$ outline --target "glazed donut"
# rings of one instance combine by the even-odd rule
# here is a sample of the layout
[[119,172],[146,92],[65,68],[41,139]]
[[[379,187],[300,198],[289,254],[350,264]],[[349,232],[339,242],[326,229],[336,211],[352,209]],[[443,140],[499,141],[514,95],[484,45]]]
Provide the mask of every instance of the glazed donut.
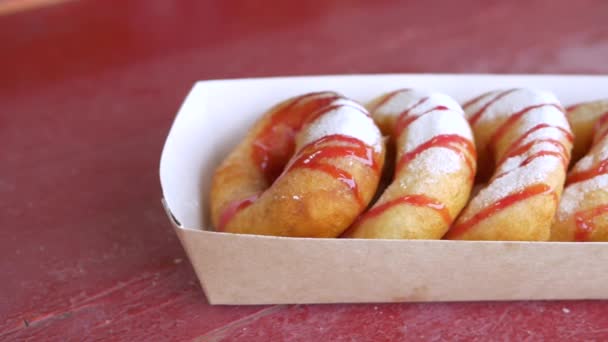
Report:
[[210,197],[212,223],[217,231],[236,233],[300,237],[336,237],[344,231],[368,205],[377,187],[384,161],[384,143],[380,132],[364,107],[336,93],[330,92],[319,92],[292,98],[274,107],[256,123],[245,138],[227,157],[219,166],[213,177]]
[[441,239],[454,219],[465,205],[470,195],[476,169],[476,154],[471,130],[458,103],[446,95],[421,90],[403,89],[384,95],[371,105],[372,117],[384,134],[391,137],[391,143],[396,144],[396,161],[393,181],[384,191],[372,208],[360,217],[346,233],[344,237],[365,238]]
[[[592,144],[587,154],[577,162],[567,177],[566,185],[555,222],[552,227],[551,240],[558,241],[608,241],[608,101],[598,101],[570,107],[568,114],[575,136],[574,146],[581,149],[588,144]],[[595,123],[588,123],[594,119]]]
[[473,129],[478,153],[478,164],[480,168],[490,166],[492,176],[483,188],[472,199],[446,235],[446,239],[479,240],[509,240],[542,241],[548,240],[550,236],[551,226],[562,190],[569,161],[573,138],[569,124],[557,98],[549,92],[526,89],[509,89],[511,90],[489,92],[471,100],[463,105],[467,118]]

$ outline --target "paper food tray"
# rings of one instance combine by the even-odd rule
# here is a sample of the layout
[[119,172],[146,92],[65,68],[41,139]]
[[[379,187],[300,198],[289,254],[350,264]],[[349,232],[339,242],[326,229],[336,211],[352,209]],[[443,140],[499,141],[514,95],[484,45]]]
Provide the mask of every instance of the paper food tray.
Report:
[[168,136],[161,157],[160,176],[166,211],[200,281],[209,302],[213,304],[249,304],[430,301],[461,301],[538,299],[593,299],[608,298],[608,274],[604,272],[608,263],[608,243],[498,242],[330,239],[289,238],[231,234],[208,231],[208,193],[213,172],[221,160],[244,136],[251,125],[271,106],[290,97],[313,91],[334,90],[359,101],[366,102],[386,92],[400,88],[427,88],[447,93],[460,102],[486,91],[499,88],[526,87],[549,90],[555,93],[564,105],[608,97],[608,76],[516,75],[477,75],[394,74],[390,75],[364,75],[297,77],[204,81],[196,83],[179,111]]

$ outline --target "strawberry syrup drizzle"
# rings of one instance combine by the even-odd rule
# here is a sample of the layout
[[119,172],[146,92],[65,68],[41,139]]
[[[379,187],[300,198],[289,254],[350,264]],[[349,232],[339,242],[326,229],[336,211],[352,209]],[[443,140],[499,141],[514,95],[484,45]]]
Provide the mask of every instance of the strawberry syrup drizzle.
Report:
[[462,103],[462,108],[466,110],[469,107],[474,104],[478,102],[483,98],[491,94],[493,92],[491,91],[483,93],[482,94],[467,101],[463,104]]
[[578,104],[571,105],[566,107],[565,110],[568,116],[572,111],[573,111],[577,109],[579,107],[585,104],[586,103],[576,103]]
[[[451,227],[445,237],[448,238],[455,238],[464,234],[471,228],[483,220],[487,219],[505,209],[522,201],[537,195],[552,193],[552,188],[545,184],[534,184],[512,194],[508,195],[484,208],[467,220]],[[555,193],[553,198],[556,200]]]
[[608,212],[608,205],[602,205],[588,210],[580,211],[574,214],[574,218],[576,227],[575,232],[575,241],[582,242],[589,240],[590,236],[597,227],[595,225],[593,221],[596,217],[600,216]]
[[602,175],[608,173],[608,159],[601,160],[596,166],[590,169],[581,171],[573,172],[568,175],[566,184],[569,185],[580,182],[588,180],[597,176]]
[[[294,151],[295,145],[295,134],[310,120],[310,116],[315,115],[334,101],[340,98],[339,94],[319,92],[304,95],[297,98],[272,115],[267,123],[254,140],[252,147],[252,158],[254,162],[259,168],[270,185],[282,171],[285,165]],[[326,93],[328,96],[306,102],[306,100]]]
[[498,142],[508,131],[514,124],[518,121],[527,113],[535,109],[546,107],[553,107],[557,109],[561,112],[564,110],[559,106],[555,104],[545,103],[526,107],[515,113],[510,116],[495,132],[492,136],[489,141],[489,147],[490,151],[495,152],[495,147]]
[[[285,166],[293,153],[295,148],[295,135],[306,124],[333,110],[343,107],[350,107],[358,110],[366,115],[370,115],[360,108],[346,104],[330,104],[342,96],[329,92],[325,93],[310,93],[297,98],[273,115],[253,142],[252,157],[270,185],[282,174],[287,171]],[[337,158],[350,156],[379,172],[373,149],[356,138],[340,135],[333,135],[324,137],[306,146],[301,150],[300,155],[288,168],[292,169],[300,167],[319,170],[331,175],[348,186],[352,191],[358,203],[363,206],[364,202],[359,193],[355,178],[347,172],[330,164],[321,163],[320,161],[327,158]],[[261,192],[252,196],[234,201],[228,204],[221,214],[218,230],[223,231],[230,220],[240,211],[246,208],[255,202],[263,192]],[[327,93],[328,96],[302,104],[305,99]],[[350,146],[322,146],[332,142],[345,143]]]
[[234,201],[229,204],[222,212],[219,221],[217,229],[219,231],[224,231],[227,224],[239,211],[244,209],[252,204],[257,200],[261,193],[257,193],[244,199]]
[[[502,210],[519,202],[540,194],[552,193],[555,201],[557,201],[557,196],[549,186],[545,184],[535,184],[526,187],[518,192],[508,195],[481,210],[471,218],[452,227],[446,235],[446,238],[454,238],[463,234],[481,221],[486,219],[496,214]],[[507,151],[501,161],[502,163],[509,157],[525,154],[537,143],[544,142],[549,142],[559,146],[561,152],[543,150],[533,154],[521,162],[519,167],[523,167],[539,157],[550,155],[560,158],[566,170],[569,160],[569,153],[563,153],[568,151],[560,141],[552,139],[536,139],[522,146],[520,146],[524,139],[532,133],[537,130],[548,127],[554,127],[547,124],[541,124],[533,127],[517,139],[512,145],[511,149]],[[555,104],[540,104],[529,106],[511,115],[496,131],[489,140],[489,151],[494,152],[497,143],[511,127],[527,113],[532,110],[546,106],[551,106],[556,108],[563,113],[563,109],[559,106]],[[488,108],[487,104],[471,118],[470,123],[474,124]],[[560,127],[555,127],[561,130],[569,141],[573,139],[572,134]],[[512,90],[498,94],[490,103],[496,102],[501,95],[515,90]],[[503,176],[511,170],[493,177],[494,180]]]
[[467,156],[466,151],[471,158],[476,158],[476,153],[475,148],[471,140],[456,134],[444,134],[436,136],[415,148],[413,150],[403,154],[397,163],[395,170],[396,175],[399,171],[423,152],[431,148],[441,147],[449,149],[458,153],[468,166],[471,176],[471,180],[473,179],[475,171],[472,161]]
[[[579,182],[585,181],[600,175],[608,173],[608,159],[604,159],[599,162],[596,166],[586,170],[572,172],[568,175],[566,183],[568,185]],[[593,129],[595,134],[602,134],[596,138],[596,143],[601,141],[605,136],[608,132],[608,128],[605,129],[605,132],[600,132],[600,130],[608,121],[608,112],[601,114],[598,120],[595,124]],[[581,105],[579,104],[572,106],[575,107]]]
[[595,124],[593,130],[595,138],[594,140],[596,143],[599,142],[605,138],[608,133],[608,126],[605,125],[608,121],[608,112],[604,112],[606,113],[603,113]]
[[[575,227],[574,237],[575,241],[581,242],[588,241],[593,231],[597,228],[594,222],[595,218],[608,212],[608,205],[601,205],[590,209],[578,211],[574,215]],[[608,160],[602,160],[594,167],[588,170],[573,172],[567,177],[567,185],[588,180],[603,174],[608,173]],[[595,143],[598,143],[605,138],[608,133],[608,127],[604,127],[608,121],[608,112],[601,114],[594,125],[593,130],[595,138]],[[568,107],[569,112],[584,104],[578,104]]]
[[[421,194],[413,194],[400,197],[384,203],[378,206],[374,207],[358,218],[348,231],[352,231],[366,220],[374,218],[380,215],[391,208],[400,205],[410,205],[420,207],[425,207],[434,210],[440,215],[444,222],[448,225],[452,222],[452,218],[445,204],[437,200]],[[348,233],[344,234],[348,236]]]
[[[355,160],[369,167],[377,173],[381,172],[379,166],[376,160],[376,154],[372,147],[358,139],[348,136],[336,134],[323,137],[309,144],[302,148],[291,164],[286,167],[282,174],[298,168],[310,169],[326,173],[347,186],[352,192],[359,206],[363,208],[366,204],[360,193],[356,180],[349,172],[331,164],[322,162],[328,159],[351,157]],[[226,225],[239,211],[244,209],[255,202],[261,193],[242,200],[238,200],[231,203],[228,206],[222,213],[218,230],[224,230]],[[337,143],[347,145],[334,145]]]
[[391,92],[385,95],[381,100],[374,104],[372,108],[369,109],[370,113],[376,111],[376,110],[384,105],[397,95],[400,93],[408,92],[412,91],[412,89],[406,88],[402,89],[399,89]]
[[550,144],[558,148],[560,151],[549,151],[545,150],[537,152],[538,153],[548,152],[545,154],[554,155],[560,158],[565,170],[567,170],[567,166],[569,161],[569,152],[567,148],[563,145],[561,141],[554,139],[546,138],[548,139],[539,139],[533,140],[525,144],[511,150],[503,156],[498,164],[499,165],[506,161],[508,159],[514,157],[520,156],[530,151],[534,145],[545,143]]
[[[470,117],[469,122],[473,127],[481,117],[483,113],[487,111],[488,108],[502,98],[518,90],[519,89],[510,89],[501,92],[497,94],[489,101],[485,104],[476,112]],[[474,103],[478,102],[482,98],[490,94],[487,93],[464,104],[464,109]]]
[[[458,135],[450,135],[449,134],[436,136],[401,157],[395,169],[395,174],[408,163],[415,159],[418,155],[428,149],[436,147],[442,147],[447,148],[456,152],[465,160],[470,171],[471,181],[474,179],[474,169],[473,162],[466,156],[464,151],[468,151],[470,156],[475,159],[476,155],[475,148],[473,144],[470,140]],[[359,225],[365,220],[378,216],[393,207],[400,205],[411,205],[430,208],[436,211],[448,225],[452,222],[452,218],[445,204],[437,200],[421,194],[413,194],[397,198],[372,208],[360,217],[343,236],[347,236]],[[429,100],[429,97],[423,97],[411,106],[399,114],[394,131],[394,136],[399,137],[408,126],[413,122],[424,115],[437,110],[448,110],[448,108],[442,105],[434,107],[416,115],[409,115],[412,111]]]
[[414,115],[410,115],[411,111],[428,100],[428,98],[423,98],[417,103],[412,107],[401,114],[398,118],[395,127],[395,137],[399,137],[406,128],[415,121],[421,117],[432,112],[437,111],[449,110],[449,108],[445,106],[440,105],[427,110],[421,113]]
[[[356,180],[350,173],[332,164],[323,163],[323,160],[336,158],[351,157],[369,167],[377,173],[380,172],[378,163],[376,163],[375,154],[372,147],[355,138],[338,134],[326,136],[305,146],[291,164],[286,167],[285,173],[298,168],[302,168],[320,171],[325,173],[345,184],[352,192],[361,207],[365,207],[365,202],[359,191]],[[336,143],[346,144],[348,145],[335,145]]]

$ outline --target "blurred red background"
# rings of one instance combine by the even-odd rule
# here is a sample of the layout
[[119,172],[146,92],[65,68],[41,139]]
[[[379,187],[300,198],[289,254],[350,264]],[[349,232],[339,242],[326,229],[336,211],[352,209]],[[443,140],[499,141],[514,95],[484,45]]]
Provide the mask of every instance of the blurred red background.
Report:
[[218,340],[239,337],[249,340],[287,339],[300,340],[368,337],[373,340],[470,338],[477,339],[601,338],[608,330],[608,310],[602,302],[549,302],[259,306],[249,307],[209,307],[186,258],[162,211],[157,170],[161,147],[174,115],[193,82],[206,79],[283,75],[406,72],[497,73],[608,73],[608,1],[566,1],[352,1],[260,2],[238,1],[118,1],[84,0],[45,5],[5,0],[0,2],[0,159],[0,275],[0,340],[47,339],[179,340],[183,339]]

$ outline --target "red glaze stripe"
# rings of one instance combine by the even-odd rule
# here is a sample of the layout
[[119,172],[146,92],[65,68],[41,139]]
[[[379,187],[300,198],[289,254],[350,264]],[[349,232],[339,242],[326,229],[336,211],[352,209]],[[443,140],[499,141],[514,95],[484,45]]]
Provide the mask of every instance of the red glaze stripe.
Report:
[[221,213],[218,225],[217,230],[221,232],[224,231],[226,226],[238,212],[244,209],[254,203],[259,197],[262,193],[258,193],[253,195],[246,198],[234,201],[228,204],[225,209]]
[[439,111],[448,110],[447,106],[437,106],[430,109],[419,114],[415,115],[409,115],[410,111],[416,106],[421,104],[429,98],[424,98],[418,103],[413,107],[409,109],[398,117],[395,127],[395,137],[399,137],[408,126],[416,120],[423,116],[427,114],[435,111]]
[[[369,167],[377,173],[380,172],[373,148],[367,145],[358,139],[343,135],[329,135],[315,141],[305,146],[290,165],[286,167],[284,173],[297,168],[305,168],[320,171],[330,175],[336,179],[349,187],[361,207],[366,205],[361,197],[355,178],[349,173],[331,164],[322,163],[323,159],[332,158],[352,157],[356,160]],[[223,231],[228,223],[239,211],[244,209],[255,202],[261,194],[257,194],[250,197],[230,203],[222,212],[218,226],[218,231]],[[340,143],[349,145],[332,145],[326,146],[331,143]]]
[[516,140],[516,141],[511,145],[515,147],[520,145],[527,137],[536,131],[541,129],[548,128],[554,128],[560,130],[564,135],[568,141],[573,142],[574,138],[571,132],[570,132],[562,127],[558,126],[550,125],[546,123],[542,123],[534,126],[527,131]]
[[565,109],[568,115],[569,113],[575,110],[582,105],[586,104],[584,103],[576,103],[578,104],[571,105],[566,107]]
[[588,210],[582,211],[575,213],[574,218],[576,227],[575,234],[575,241],[583,242],[589,240],[590,236],[596,228],[597,228],[593,222],[595,218],[604,214],[608,212],[608,205],[603,205]]
[[[278,176],[293,153],[295,146],[295,136],[305,123],[310,115],[316,113],[322,108],[327,106],[340,97],[338,94],[330,92],[319,92],[302,95],[275,112],[255,138],[252,147],[252,159],[264,175],[268,183],[272,183]],[[327,93],[327,96],[305,103],[301,102],[312,97],[323,95]]]
[[494,92],[492,91],[488,91],[490,92],[482,93],[482,94],[467,101],[463,104],[462,103],[462,108],[465,109],[474,104],[478,102],[483,98]]
[[608,112],[604,112],[596,122],[593,129],[595,137],[595,142],[598,142],[602,140],[608,133],[608,126],[605,126],[608,121]]
[[[400,123],[404,120],[407,120],[411,111],[426,102],[430,98],[426,97],[424,97],[420,99],[415,103],[408,108],[406,109],[398,115],[397,122],[395,126],[394,133],[394,137],[396,138],[400,135],[401,131],[403,128],[404,124]],[[414,119],[416,118],[415,116]]]
[[406,88],[402,89],[399,89],[391,92],[387,94],[378,102],[371,108],[370,107],[370,112],[373,112],[385,104],[399,93],[408,92],[412,91],[412,89]]
[[489,141],[489,146],[490,151],[494,151],[494,148],[499,140],[504,136],[509,129],[513,125],[527,113],[535,109],[543,107],[553,107],[562,112],[562,108],[555,104],[536,104],[538,105],[529,106],[524,108],[518,112],[513,114],[501,125],[499,127],[491,137]]
[[562,159],[562,162],[566,168],[568,164],[569,160],[569,152],[563,144],[559,140],[551,139],[536,139],[538,140],[533,140],[512,150],[503,156],[498,164],[499,165],[503,163],[508,159],[514,157],[522,155],[529,151],[534,145],[544,143],[548,143],[558,148],[561,152],[553,152],[557,155]]
[[349,108],[354,109],[367,116],[370,116],[369,112],[366,111],[363,107],[359,107],[348,104],[343,103],[339,104],[331,104],[327,106],[320,108],[309,115],[305,119],[302,124],[302,128],[305,124],[311,123],[323,115],[337,109],[345,107]]
[[601,114],[597,122],[598,127],[599,126],[602,126],[608,122],[608,112],[604,112],[606,113]]
[[[518,90],[519,89],[511,89],[500,92],[493,98],[484,105],[474,114],[470,117],[469,122],[471,125],[475,125],[479,119],[480,119],[483,114],[491,105],[495,103],[502,98]],[[466,105],[470,105],[468,101]],[[475,101],[476,103],[479,99]]]
[[[411,151],[403,154],[397,163],[395,170],[395,175],[410,162],[423,152],[428,149],[436,147],[443,147],[457,152],[466,162],[472,177],[474,178],[475,168],[470,158],[476,159],[476,153],[475,148],[471,140],[468,139],[459,135],[451,134],[446,134],[442,135],[438,135],[420,145]],[[465,151],[470,155],[466,155]]]
[[[361,206],[365,206],[364,200],[362,199],[355,179],[350,173],[331,164],[322,163],[323,160],[328,159],[347,157],[351,157],[368,166],[378,173],[380,171],[379,166],[376,162],[375,155],[373,148],[367,145],[358,139],[343,135],[330,135],[322,138],[305,146],[291,164],[285,169],[285,173],[297,168],[304,168],[321,171],[333,177],[348,186]],[[341,146],[331,145],[327,146],[327,144],[336,142],[345,143],[350,145],[339,145]]]
[[597,143],[598,143],[604,139],[608,134],[608,127],[598,136],[597,137],[595,141]]
[[448,225],[452,222],[452,218],[445,204],[437,200],[422,194],[413,194],[397,198],[374,207],[361,216],[357,220],[353,225],[353,228],[361,224],[366,220],[376,217],[388,210],[399,205],[410,205],[420,207],[427,207],[437,212],[442,218],[444,222]]
[[551,192],[551,187],[545,184],[536,184],[527,187],[519,191],[506,196],[481,210],[471,218],[452,227],[445,236],[447,238],[457,238],[465,233],[480,222],[517,203],[537,195],[544,194]]
[[[371,167],[374,171],[379,172],[379,166],[373,156],[374,152],[372,147],[366,144],[360,140],[354,137],[338,134],[324,136],[324,137],[312,142],[300,149],[300,154],[301,154],[312,148],[317,148],[324,144],[332,142],[339,142],[351,144],[356,146],[344,146],[357,152],[351,154],[345,154],[344,156],[351,156],[356,157],[357,160],[367,166]],[[291,168],[289,165],[287,169]]]
[[544,156],[554,156],[560,159],[564,168],[564,171],[567,171],[567,159],[563,155],[558,152],[553,151],[549,151],[543,150],[545,151],[540,151],[530,156],[521,162],[517,167],[512,169],[496,175],[492,177],[491,182],[508,174],[516,170],[521,167],[525,166],[530,163],[535,159]]
[[567,185],[573,184],[579,182],[585,181],[600,175],[608,173],[608,159],[603,159],[605,160],[600,161],[597,166],[587,170],[574,172],[570,173],[567,178]]
[[520,167],[523,167],[532,162],[534,159],[539,158],[545,156],[552,156],[556,157],[560,159],[564,168],[564,171],[567,171],[567,159],[561,153],[553,151],[548,151],[544,150],[546,151],[540,151],[533,154],[528,157],[520,163]]

